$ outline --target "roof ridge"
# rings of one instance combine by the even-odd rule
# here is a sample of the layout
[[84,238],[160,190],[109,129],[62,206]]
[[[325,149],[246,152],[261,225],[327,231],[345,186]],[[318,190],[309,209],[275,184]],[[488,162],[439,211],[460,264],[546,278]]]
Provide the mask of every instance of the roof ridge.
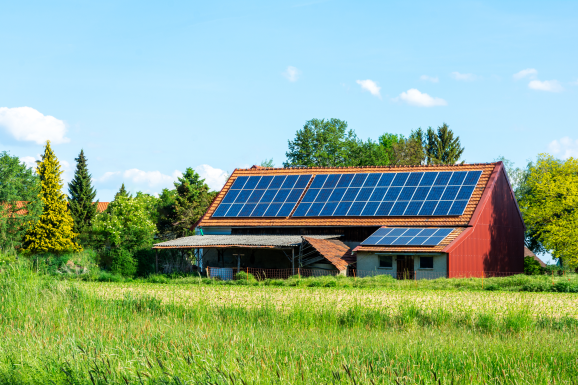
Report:
[[497,164],[497,162],[483,162],[481,163],[470,163],[448,164],[438,164],[416,165],[399,165],[379,166],[375,165],[369,166],[335,166],[331,167],[309,166],[281,167],[273,167],[253,166],[249,168],[239,168],[235,170],[238,170],[248,171],[253,170],[292,170],[296,169],[305,170],[319,170],[342,169],[357,169],[388,168],[392,169],[407,168],[430,167],[456,167],[479,166],[484,166],[493,164]]

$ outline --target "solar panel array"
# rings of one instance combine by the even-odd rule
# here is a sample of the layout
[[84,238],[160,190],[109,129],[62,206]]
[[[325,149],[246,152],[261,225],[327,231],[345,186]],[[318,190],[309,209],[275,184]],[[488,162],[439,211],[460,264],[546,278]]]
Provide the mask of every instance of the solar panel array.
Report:
[[391,173],[341,174],[317,175],[292,216],[296,217],[341,216],[445,216],[462,215],[483,171],[457,171],[455,172],[413,172]]
[[313,175],[278,175],[276,176],[243,176],[237,177],[221,203],[216,210],[212,217],[285,217],[289,216],[305,189]]
[[454,230],[453,228],[381,228],[360,244],[366,246],[370,245],[391,246],[397,245],[400,246],[436,246]]
[[313,175],[241,176],[237,177],[212,217],[288,217],[303,194],[302,200],[293,213],[293,217],[354,216],[457,216],[462,215],[483,171],[449,171],[447,172],[410,172],[388,173],[338,174],[316,175],[309,188],[305,190]]

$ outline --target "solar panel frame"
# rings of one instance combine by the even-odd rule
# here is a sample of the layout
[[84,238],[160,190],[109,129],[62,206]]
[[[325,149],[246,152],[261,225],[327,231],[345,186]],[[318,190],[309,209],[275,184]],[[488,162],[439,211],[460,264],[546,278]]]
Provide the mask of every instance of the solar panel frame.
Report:
[[454,228],[381,228],[377,230],[361,243],[361,245],[368,246],[374,245],[375,246],[437,246],[455,230]]
[[[294,216],[314,216],[315,211],[321,216],[457,216],[463,214],[479,180],[483,172],[479,170],[466,171],[378,173],[299,175],[286,175],[240,176],[236,178],[231,187],[213,214],[217,217],[274,216],[285,214],[287,207],[282,212],[273,215],[279,204],[293,204],[293,208],[305,191],[305,195],[299,205],[311,203],[322,204],[321,210],[317,206],[308,214],[303,209],[295,210]],[[254,213],[255,206],[237,207],[246,205],[264,204],[276,204],[271,208],[262,206]],[[311,180],[309,188],[305,189]],[[327,209],[323,208],[330,203]]]

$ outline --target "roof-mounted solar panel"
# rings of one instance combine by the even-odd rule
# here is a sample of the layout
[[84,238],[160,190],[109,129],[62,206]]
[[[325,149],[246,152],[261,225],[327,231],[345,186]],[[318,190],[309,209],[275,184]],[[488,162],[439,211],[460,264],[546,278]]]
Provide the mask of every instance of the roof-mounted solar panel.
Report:
[[444,240],[454,229],[452,228],[380,228],[360,244],[364,246],[436,246]]
[[[381,216],[458,216],[463,214],[481,176],[482,170],[467,171],[375,173],[302,175],[285,175],[241,176],[237,177],[221,203],[212,217],[280,217],[290,215],[300,198],[300,203],[293,213],[292,217]],[[283,205],[283,210],[267,206],[274,203]],[[254,212],[256,206],[242,207],[246,205],[258,205],[262,205]],[[293,204],[290,211],[287,206],[289,204]]]

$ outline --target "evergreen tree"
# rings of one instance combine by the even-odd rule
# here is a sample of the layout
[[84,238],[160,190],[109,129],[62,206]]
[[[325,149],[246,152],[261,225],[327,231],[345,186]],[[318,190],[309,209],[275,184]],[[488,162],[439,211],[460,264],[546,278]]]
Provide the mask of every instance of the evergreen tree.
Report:
[[91,225],[91,223],[97,212],[97,203],[93,203],[96,193],[91,183],[91,176],[88,172],[86,158],[82,149],[80,153],[76,159],[77,165],[74,177],[69,186],[69,206],[71,214],[74,220],[74,231],[84,238]]
[[33,253],[52,252],[81,251],[82,249],[73,239],[78,235],[73,231],[74,221],[67,207],[66,195],[62,193],[63,184],[61,178],[62,171],[60,169],[60,165],[50,146],[50,142],[48,140],[41,160],[37,167],[37,173],[40,178],[41,187],[39,197],[43,204],[43,211],[38,221],[30,228],[26,234],[24,242],[24,247],[27,252]]
[[116,201],[117,197],[121,196],[129,198],[132,197],[125,188],[125,186],[123,182],[120,189],[115,195],[115,199]]
[[438,127],[437,132],[430,127],[428,129],[423,141],[426,152],[426,160],[427,164],[456,164],[465,150],[461,145],[459,137],[454,138],[454,134],[447,124],[443,123],[442,127]]
[[175,214],[174,233],[179,237],[192,235],[191,228],[200,218],[205,212],[218,192],[210,192],[203,178],[191,168],[187,168],[184,174],[174,184],[176,189],[175,206]]

